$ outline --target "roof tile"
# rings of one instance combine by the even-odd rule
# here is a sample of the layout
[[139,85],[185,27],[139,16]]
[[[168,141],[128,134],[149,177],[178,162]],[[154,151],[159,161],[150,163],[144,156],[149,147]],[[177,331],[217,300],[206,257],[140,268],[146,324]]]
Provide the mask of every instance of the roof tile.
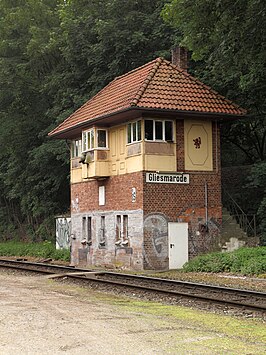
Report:
[[247,112],[222,96],[180,68],[161,58],[158,58],[128,73],[116,78],[82,106],[57,127],[48,134],[52,136],[71,129],[80,124],[95,118],[108,115],[132,107],[161,109],[192,112],[212,113],[240,115],[244,115]]

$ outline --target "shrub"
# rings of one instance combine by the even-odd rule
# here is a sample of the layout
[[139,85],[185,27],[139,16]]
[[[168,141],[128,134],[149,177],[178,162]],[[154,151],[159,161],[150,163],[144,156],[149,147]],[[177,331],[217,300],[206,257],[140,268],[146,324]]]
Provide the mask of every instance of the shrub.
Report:
[[199,256],[186,263],[183,267],[184,272],[230,272],[246,274],[257,274],[266,272],[266,247],[257,247],[255,248],[242,248],[237,250],[233,252],[223,253],[212,253]]
[[51,241],[47,241],[40,243],[27,243],[10,241],[12,242],[8,242],[0,243],[0,256],[24,256],[24,257],[28,256],[44,258],[51,258],[55,260],[59,260],[70,261],[70,250],[56,250],[55,245],[50,242]]

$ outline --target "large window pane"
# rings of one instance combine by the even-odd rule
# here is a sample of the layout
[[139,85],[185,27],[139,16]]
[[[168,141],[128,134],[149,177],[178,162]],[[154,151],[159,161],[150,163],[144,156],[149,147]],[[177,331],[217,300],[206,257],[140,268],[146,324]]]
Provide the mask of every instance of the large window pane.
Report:
[[168,141],[172,141],[173,139],[173,122],[171,121],[165,121],[165,140]]
[[81,154],[81,140],[75,140],[73,141],[72,142],[72,158],[75,157],[79,157]]
[[91,131],[87,132],[87,149],[91,149],[91,136],[90,132]]
[[141,139],[141,121],[138,121],[137,124],[137,140],[140,141]]
[[87,150],[87,132],[83,132],[82,137],[82,150],[85,151]]
[[136,134],[136,128],[137,124],[135,121],[132,126],[133,132],[133,141],[134,143],[137,139]]
[[107,146],[106,131],[104,130],[97,130],[98,136],[98,147],[101,147],[106,148]]
[[127,126],[127,143],[131,143],[131,124],[130,122]]
[[145,139],[149,140],[153,140],[153,120],[145,120]]
[[90,131],[91,135],[91,140],[90,149],[93,149],[94,147],[94,130],[92,130]]
[[155,139],[158,140],[163,140],[163,122],[159,121],[155,121]]

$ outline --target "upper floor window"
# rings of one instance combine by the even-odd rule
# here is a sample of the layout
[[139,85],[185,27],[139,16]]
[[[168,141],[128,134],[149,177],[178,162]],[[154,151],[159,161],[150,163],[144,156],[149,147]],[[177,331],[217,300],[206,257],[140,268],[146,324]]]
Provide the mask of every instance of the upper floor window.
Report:
[[107,131],[102,129],[97,129],[97,147],[102,148],[107,148]]
[[159,140],[160,141],[173,141],[173,121],[166,121],[147,119],[149,120],[145,120],[145,138],[146,140],[155,141]]
[[81,153],[81,148],[82,146],[81,139],[76,139],[78,140],[74,140],[72,141],[71,150],[71,157],[73,158],[80,157]]
[[103,129],[96,129],[94,128],[89,130],[82,133],[82,151],[84,152],[97,148],[107,148],[107,130]]
[[127,124],[127,143],[131,143],[141,141],[141,120]]

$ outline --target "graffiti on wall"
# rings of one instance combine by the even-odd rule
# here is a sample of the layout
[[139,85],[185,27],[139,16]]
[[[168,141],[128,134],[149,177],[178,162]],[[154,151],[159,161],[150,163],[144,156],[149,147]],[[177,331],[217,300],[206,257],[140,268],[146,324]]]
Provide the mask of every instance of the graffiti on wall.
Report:
[[70,244],[71,224],[71,218],[62,217],[58,217],[57,219],[56,217],[56,249],[68,249],[70,248]]
[[145,217],[144,222],[144,257],[147,268],[155,269],[168,267],[168,222],[164,215],[160,214],[150,214]]

